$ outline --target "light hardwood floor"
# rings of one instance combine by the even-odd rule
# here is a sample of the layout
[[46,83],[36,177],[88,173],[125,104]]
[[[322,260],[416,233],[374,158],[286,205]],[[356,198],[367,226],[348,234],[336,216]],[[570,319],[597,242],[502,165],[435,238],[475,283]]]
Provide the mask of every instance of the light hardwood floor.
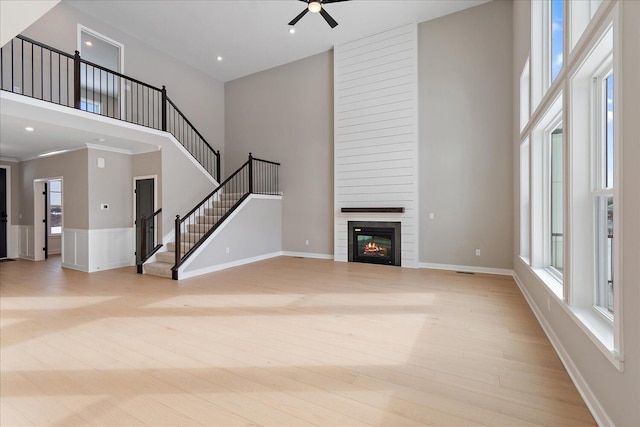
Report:
[[61,268],[59,259],[36,263],[25,261],[0,263],[0,363],[0,425],[84,425],[331,426],[402,426],[421,425],[564,426],[595,425],[593,419],[513,280],[508,277],[462,274],[320,260],[281,257],[178,282],[137,274],[130,268],[87,274]]

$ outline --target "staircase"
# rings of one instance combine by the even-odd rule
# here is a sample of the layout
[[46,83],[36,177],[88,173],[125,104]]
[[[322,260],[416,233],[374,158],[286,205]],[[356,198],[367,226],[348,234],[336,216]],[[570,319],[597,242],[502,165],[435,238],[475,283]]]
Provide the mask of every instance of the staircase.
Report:
[[[209,201],[203,211],[203,215],[195,215],[195,223],[189,224],[185,227],[186,232],[180,234],[180,248],[179,253],[186,253],[196,246],[213,227],[219,225],[224,218],[228,217],[229,214],[245,195],[241,193],[221,194],[218,199]],[[145,263],[143,267],[144,274],[148,274],[162,277],[173,278],[173,268],[176,263],[176,242],[168,242],[166,245],[166,251],[156,253],[154,262]]]
[[[82,59],[77,51],[72,55],[23,36],[19,35],[0,49],[0,57],[9,59],[0,62],[0,90],[14,93],[63,106],[170,133],[215,182],[220,182],[220,152],[213,149],[199,132],[168,96],[166,87],[159,88]],[[248,161],[229,177],[182,218],[177,216],[175,222],[175,238],[164,246],[166,251],[160,252],[164,243],[158,233],[162,232],[160,214],[163,209],[159,209],[149,217],[136,220],[136,233],[141,249],[136,254],[137,272],[178,279],[181,265],[208,239],[251,194],[280,195],[278,176],[279,163],[253,158],[250,152]],[[175,206],[164,206],[165,213],[177,210]],[[127,90],[118,91],[121,86]]]

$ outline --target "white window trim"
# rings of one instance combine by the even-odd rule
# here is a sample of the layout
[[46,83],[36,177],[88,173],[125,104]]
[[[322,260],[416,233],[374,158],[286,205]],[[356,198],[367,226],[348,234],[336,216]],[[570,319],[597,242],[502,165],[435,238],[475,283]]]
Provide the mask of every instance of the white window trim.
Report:
[[[530,270],[551,296],[558,301],[559,305],[611,363],[622,373],[624,368],[623,314],[622,309],[623,292],[621,276],[623,257],[621,252],[624,236],[621,228],[622,222],[623,201],[620,196],[624,185],[620,165],[623,157],[622,148],[618,141],[622,127],[621,113],[617,113],[614,123],[614,164],[618,165],[614,171],[614,198],[616,205],[614,212],[614,235],[618,236],[614,241],[614,251],[618,254],[614,269],[614,320],[612,327],[592,308],[570,306],[555,282],[544,270],[541,254],[540,229],[540,207],[533,204],[539,202],[541,187],[539,171],[534,170],[543,159],[539,148],[540,124],[548,123],[546,119],[560,97],[568,80],[569,73],[575,73],[592,49],[613,24],[614,73],[621,69],[620,44],[620,5],[616,2],[602,2],[572,51],[568,55],[565,47],[565,60],[562,69],[551,87],[547,90],[540,85],[541,54],[542,43],[540,29],[548,20],[541,19],[541,0],[532,0],[531,67],[531,119],[520,134],[530,134],[531,178],[531,250],[529,259],[518,257],[525,267]],[[621,78],[615,78],[614,83],[614,94],[622,94]],[[621,112],[621,96],[614,96],[614,111]],[[570,124],[565,120],[565,128],[569,129],[568,136],[570,145]],[[564,291],[571,289],[571,278],[565,277],[569,282]],[[564,259],[568,264],[572,259]]]
[[[544,168],[543,172],[545,176],[545,196],[544,226],[544,267],[553,278],[562,286],[564,279],[564,274],[551,265],[551,248],[552,244],[551,227],[552,207],[551,198],[552,194],[551,189],[552,184],[551,179],[551,144],[552,134],[562,123],[563,127],[563,142],[562,146],[563,150],[563,166],[562,170],[563,180],[563,199],[566,197],[565,187],[567,182],[565,178],[566,175],[564,166],[566,157],[566,136],[564,126],[563,114],[561,112],[553,118],[550,125],[545,128],[543,140],[544,146]],[[566,204],[563,200],[563,232],[565,223]],[[563,235],[563,267],[565,258],[564,249],[564,232]]]

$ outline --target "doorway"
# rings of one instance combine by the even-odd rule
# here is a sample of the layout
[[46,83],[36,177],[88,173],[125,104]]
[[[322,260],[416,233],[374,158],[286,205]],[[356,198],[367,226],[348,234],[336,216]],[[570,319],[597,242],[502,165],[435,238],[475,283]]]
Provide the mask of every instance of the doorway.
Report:
[[[136,237],[136,260],[141,261],[152,251],[156,244],[155,240],[156,232],[155,218],[152,218],[156,208],[155,203],[156,198],[155,195],[156,190],[155,181],[155,177],[141,177],[135,179],[135,215]],[[143,217],[146,219],[143,223]],[[142,226],[146,223],[146,227]]]
[[48,258],[47,244],[48,217],[47,213],[48,199],[47,195],[48,185],[47,180],[34,180],[34,195],[33,236],[34,240],[33,253],[33,257],[34,261],[40,261]]
[[7,189],[7,169],[4,167],[0,167],[0,258],[6,258],[8,255],[8,232],[7,228],[8,222]]

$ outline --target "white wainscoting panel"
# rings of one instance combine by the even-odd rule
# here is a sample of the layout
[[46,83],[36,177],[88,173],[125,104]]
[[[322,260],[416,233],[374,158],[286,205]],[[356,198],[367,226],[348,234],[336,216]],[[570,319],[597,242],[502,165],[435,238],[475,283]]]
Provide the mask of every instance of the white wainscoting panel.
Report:
[[81,229],[62,228],[62,267],[88,272],[89,270],[89,231]]
[[56,254],[60,254],[61,252],[61,235],[52,235],[48,236],[48,251],[49,255]]
[[18,256],[21,258],[33,260],[34,258],[33,226],[20,225],[18,231]]
[[7,238],[8,242],[8,258],[15,258],[19,257],[19,247],[20,225],[10,225],[8,228],[8,234]]
[[63,228],[62,237],[63,256],[62,263],[63,267],[74,269],[87,272],[92,272],[135,265],[134,246],[134,228],[99,229],[95,230],[86,230]]
[[[335,221],[334,256],[336,261],[348,261],[347,221],[401,221],[401,266],[419,268],[418,216],[418,155],[417,24],[411,24],[334,47],[334,197]],[[403,207],[406,211],[401,214],[343,214],[339,211],[344,207]]]
[[124,228],[89,230],[89,272],[97,271],[135,265],[134,245],[135,228]]

